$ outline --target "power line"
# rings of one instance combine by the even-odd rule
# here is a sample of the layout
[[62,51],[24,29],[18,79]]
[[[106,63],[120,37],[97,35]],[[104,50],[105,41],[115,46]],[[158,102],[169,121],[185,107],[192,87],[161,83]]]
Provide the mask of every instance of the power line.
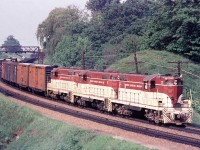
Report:
[[200,78],[200,76],[194,74],[185,70],[183,70],[181,71],[194,76]]
[[177,64],[178,74],[180,77],[181,73],[181,64],[186,63],[188,64],[190,62],[186,62],[178,61],[176,62],[167,62],[170,63],[176,63]]
[[[178,68],[173,67],[169,67],[161,65],[150,63],[144,62],[147,64],[148,64],[160,67],[165,68],[176,70]],[[188,71],[184,70],[181,71],[184,72],[187,74],[189,74],[196,77],[200,78],[200,76],[194,74]]]
[[85,56],[83,57],[92,58],[103,58],[108,57],[115,56],[117,55],[107,55],[103,56]]
[[147,64],[148,64],[160,67],[165,68],[176,70],[178,68],[170,67],[169,67],[161,65],[150,63],[144,62]]

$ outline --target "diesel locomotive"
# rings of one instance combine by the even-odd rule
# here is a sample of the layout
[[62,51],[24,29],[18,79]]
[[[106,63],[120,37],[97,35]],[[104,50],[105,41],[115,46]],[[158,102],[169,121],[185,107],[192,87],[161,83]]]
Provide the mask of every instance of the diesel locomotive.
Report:
[[192,113],[191,100],[183,95],[183,81],[182,77],[177,75],[163,74],[142,75],[140,74],[128,74],[109,71],[103,71],[105,72],[87,70],[75,69],[60,68],[54,65],[45,65],[39,64],[21,63],[9,61],[3,61],[1,69],[2,70],[1,75],[2,80],[12,85],[29,90],[30,91],[44,94],[45,96],[54,98],[83,106],[92,107],[100,110],[127,116],[131,116],[136,113],[140,114],[147,118],[147,119],[156,123],[169,124],[178,124],[176,125],[188,124],[192,122]]

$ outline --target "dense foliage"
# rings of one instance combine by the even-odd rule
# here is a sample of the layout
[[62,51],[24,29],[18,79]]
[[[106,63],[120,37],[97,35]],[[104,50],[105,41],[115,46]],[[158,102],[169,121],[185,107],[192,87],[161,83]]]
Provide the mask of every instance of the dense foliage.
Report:
[[84,15],[78,8],[69,6],[71,7],[63,8],[57,8],[50,12],[49,17],[38,26],[37,37],[41,44],[47,51],[47,53],[51,56],[53,56],[55,53],[56,46],[57,46],[59,42],[61,42],[63,38],[67,35],[67,36],[71,36],[71,38],[82,33],[82,29],[84,28],[85,20],[84,21],[85,17],[87,19]]
[[[124,56],[131,51],[130,41],[133,35],[142,36],[144,27],[146,21],[145,17],[149,16],[150,9],[148,7],[148,2],[144,1],[134,0],[128,0],[121,4],[119,0],[89,0],[86,5],[87,9],[91,11],[91,15],[89,16],[83,11],[73,6],[66,8],[57,8],[53,10],[45,21],[38,26],[37,36],[50,58],[54,57],[49,61],[62,65],[70,67],[71,66],[78,66],[81,62],[81,53],[82,49],[86,49],[85,52],[85,57],[87,68],[101,68],[105,65],[109,65],[111,61],[105,61],[105,58],[109,59],[114,56],[115,60],[119,59]],[[79,39],[84,39],[86,44],[85,45],[79,44]],[[108,50],[112,56],[109,57],[107,54]],[[119,50],[118,47],[122,47]]]
[[[82,50],[84,50],[86,57],[90,44],[88,40],[89,39],[79,37],[76,41],[76,39],[69,36],[65,36],[61,42],[58,45],[55,50],[55,54],[53,56],[52,62],[60,64],[64,66],[74,66],[78,67],[82,65],[81,64]],[[66,60],[67,57],[67,62]]]
[[21,51],[21,46],[18,40],[13,37],[15,36],[11,35],[7,37],[7,38],[2,45],[2,47],[6,47],[6,50],[12,52]]
[[46,20],[38,26],[37,36],[47,53],[50,59],[48,61],[69,67],[74,66],[81,66],[81,61],[82,49],[85,49],[85,62],[88,68],[101,68],[129,55],[133,52],[133,43],[137,40],[137,50],[149,49],[164,50],[182,55],[196,62],[200,62],[200,5],[198,0],[160,0],[156,1],[150,0],[127,0],[124,2],[120,2],[120,0],[89,0],[86,4],[86,8],[91,12],[88,13],[73,6],[65,8],[56,8],[51,12]]
[[148,24],[147,35],[148,46],[151,48],[159,50],[165,50],[184,55],[192,60],[200,62],[200,14],[200,6],[199,2],[187,0],[188,1],[178,1],[164,0],[160,0],[155,6],[154,11],[154,15],[148,20],[150,20]]

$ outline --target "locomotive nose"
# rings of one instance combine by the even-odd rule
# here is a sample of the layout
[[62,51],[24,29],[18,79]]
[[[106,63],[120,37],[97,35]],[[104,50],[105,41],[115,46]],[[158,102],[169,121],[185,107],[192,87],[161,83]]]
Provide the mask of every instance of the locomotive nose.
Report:
[[174,112],[172,114],[171,112],[170,118],[175,121],[184,121],[186,117],[186,114],[182,113],[177,112],[179,113]]

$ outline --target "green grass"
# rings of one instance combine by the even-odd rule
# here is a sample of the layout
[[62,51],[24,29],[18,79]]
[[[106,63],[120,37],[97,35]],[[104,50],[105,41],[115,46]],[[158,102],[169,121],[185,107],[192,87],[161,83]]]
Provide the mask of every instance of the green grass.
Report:
[[[176,61],[189,62],[187,63],[181,64],[182,74],[183,74],[184,86],[184,93],[186,94],[186,90],[188,91],[192,91],[193,99],[193,107],[198,114],[196,115],[195,113],[194,117],[195,123],[199,123],[200,125],[200,117],[196,116],[200,114],[200,65],[196,64],[195,64],[189,60],[183,57],[169,52],[163,51],[148,50],[144,50],[137,53],[138,62],[139,61],[144,62],[139,64],[139,69],[140,73],[156,74],[157,73],[163,74],[166,73],[172,73],[177,72],[177,64],[167,63],[170,62],[178,62]],[[127,73],[130,72],[136,72],[135,70],[134,59],[133,55],[129,56],[129,57],[122,59],[109,67],[108,69],[112,69]],[[185,73],[188,72],[190,73]]]
[[137,144],[132,143],[121,140],[114,139],[111,137],[102,135],[98,133],[77,128],[66,124],[62,122],[47,118],[36,112],[35,112],[28,108],[19,105],[12,102],[5,97],[0,94],[0,150],[6,149],[7,150],[68,150],[72,150],[70,149],[77,150],[82,149],[87,150],[91,149],[98,150],[114,150],[119,149],[117,150],[132,149],[139,149],[144,150],[142,149],[148,149]]
[[199,127],[200,129],[200,114],[196,112],[194,112],[193,115],[193,121],[192,126],[197,127]]

